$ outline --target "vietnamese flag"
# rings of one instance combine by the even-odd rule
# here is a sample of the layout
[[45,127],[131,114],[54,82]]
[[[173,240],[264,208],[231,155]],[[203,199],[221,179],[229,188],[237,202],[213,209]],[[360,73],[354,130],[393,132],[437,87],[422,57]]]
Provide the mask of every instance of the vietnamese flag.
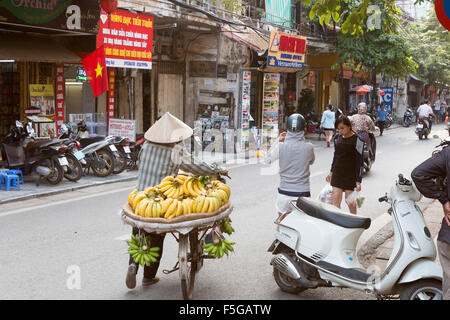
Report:
[[91,87],[93,91],[94,97],[98,97],[104,92],[108,90],[108,79],[104,48],[102,45],[101,47],[83,59],[82,62],[88,79],[90,83]]

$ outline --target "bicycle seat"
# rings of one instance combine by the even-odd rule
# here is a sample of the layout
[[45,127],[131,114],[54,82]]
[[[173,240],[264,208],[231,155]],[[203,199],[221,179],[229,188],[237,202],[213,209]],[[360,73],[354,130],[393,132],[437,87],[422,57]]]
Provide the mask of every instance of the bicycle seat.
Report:
[[370,218],[359,217],[355,215],[350,214],[340,209],[329,204],[324,203],[310,198],[300,197],[296,201],[296,206],[306,214],[313,217],[326,221],[345,228],[358,228],[369,229],[371,222]]

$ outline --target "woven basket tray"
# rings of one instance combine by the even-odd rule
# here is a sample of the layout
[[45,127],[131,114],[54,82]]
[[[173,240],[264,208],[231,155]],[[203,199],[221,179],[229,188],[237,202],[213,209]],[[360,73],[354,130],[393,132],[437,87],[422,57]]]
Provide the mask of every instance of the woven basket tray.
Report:
[[226,210],[232,205],[229,201],[228,203],[224,205],[215,211],[208,213],[194,213],[183,215],[173,218],[169,220],[164,218],[154,218],[144,217],[134,214],[134,210],[132,208],[128,203],[123,207],[123,211],[125,215],[134,220],[142,222],[157,223],[168,224],[172,224],[181,222],[194,220],[212,217],[218,215]]

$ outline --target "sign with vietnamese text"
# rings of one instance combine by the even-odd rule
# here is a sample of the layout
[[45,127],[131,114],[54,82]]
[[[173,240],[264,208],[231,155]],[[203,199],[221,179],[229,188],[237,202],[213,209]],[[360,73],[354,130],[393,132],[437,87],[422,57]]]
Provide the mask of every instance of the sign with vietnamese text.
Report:
[[109,14],[102,10],[100,16],[100,26],[97,38],[97,49],[104,44],[106,59],[106,66],[111,67],[147,69],[152,69],[152,63],[153,27],[153,17],[146,14],[133,13],[129,11],[118,9]]
[[108,128],[108,133],[109,135],[118,136],[125,138],[127,138],[131,141],[135,142],[136,133],[135,120],[117,119],[109,119]]
[[293,72],[299,69],[304,69],[306,46],[306,37],[299,36],[275,31],[271,31],[267,61],[267,69],[283,69],[288,72]]

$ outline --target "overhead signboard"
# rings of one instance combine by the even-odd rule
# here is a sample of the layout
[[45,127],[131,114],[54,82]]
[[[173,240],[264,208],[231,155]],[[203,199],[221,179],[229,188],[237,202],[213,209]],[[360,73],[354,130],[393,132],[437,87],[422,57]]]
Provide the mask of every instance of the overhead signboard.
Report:
[[294,72],[304,68],[306,48],[306,37],[275,31],[271,31],[268,53],[266,70],[273,72]]
[[1,0],[0,3],[0,24],[38,28],[51,29],[72,32],[82,32],[96,34],[98,31],[100,8],[99,1],[85,0]]
[[104,44],[106,59],[106,66],[111,67],[147,69],[152,69],[152,63],[153,27],[153,16],[146,14],[133,13],[129,11],[118,9],[109,14],[102,10],[100,16],[100,26],[97,38],[97,49]]

